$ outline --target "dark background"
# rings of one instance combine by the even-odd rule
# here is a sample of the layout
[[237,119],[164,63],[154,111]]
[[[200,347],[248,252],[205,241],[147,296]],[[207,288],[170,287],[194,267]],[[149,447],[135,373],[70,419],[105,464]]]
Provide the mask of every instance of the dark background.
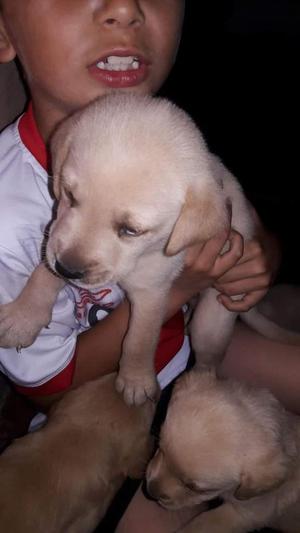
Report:
[[298,182],[299,178],[298,154],[299,132],[299,115],[300,15],[300,0],[187,0],[187,11],[181,48],[177,63],[169,80],[162,92],[187,110],[197,122],[205,137],[211,150],[218,154],[238,178],[265,224],[279,235],[283,246],[284,260],[279,280],[299,283],[300,279],[300,262],[297,251],[299,220]]

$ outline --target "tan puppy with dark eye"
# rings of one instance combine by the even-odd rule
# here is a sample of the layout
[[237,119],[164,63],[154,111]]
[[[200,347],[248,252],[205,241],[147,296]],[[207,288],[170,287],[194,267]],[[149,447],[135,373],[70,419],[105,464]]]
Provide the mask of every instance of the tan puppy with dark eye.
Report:
[[161,432],[159,448],[147,468],[147,485],[149,493],[165,508],[174,510],[193,506],[218,497],[225,501],[218,507],[202,513],[181,529],[182,533],[245,533],[266,526],[273,527],[285,533],[300,533],[300,421],[298,417],[288,413],[268,391],[248,387],[237,382],[216,379],[214,371],[199,372],[194,370],[180,378],[175,387]]
[[[129,404],[139,404],[157,394],[157,384],[154,369],[154,355],[161,326],[164,320],[168,291],[183,267],[186,248],[194,243],[208,240],[230,224],[247,239],[253,235],[254,228],[247,202],[236,179],[227,171],[218,158],[208,151],[201,133],[188,115],[167,100],[126,94],[117,94],[104,97],[76,113],[60,126],[52,142],[54,189],[58,202],[57,216],[51,227],[47,250],[47,259],[51,269],[80,287],[90,289],[108,283],[119,284],[126,293],[131,304],[130,325],[123,344],[117,387]],[[40,328],[51,320],[51,308],[64,281],[50,275],[43,265],[36,269],[17,301],[0,307],[0,346],[25,346],[33,342]],[[217,301],[217,290],[210,288],[203,292],[194,313],[191,329],[191,337],[198,364],[217,362],[223,355],[231,336],[236,316]],[[278,327],[265,323],[262,330],[277,334],[277,339],[288,340]],[[251,310],[242,317],[248,321],[255,316],[255,310]]]
[[[94,531],[126,477],[142,477],[152,450],[150,428],[154,412],[154,404],[147,402],[141,407],[128,407],[115,389],[115,373],[90,382],[71,392],[65,394],[64,398],[50,412],[47,425],[36,433],[30,434],[13,442],[0,457],[0,531],[4,533],[89,533]],[[106,408],[99,408],[100,404]]]

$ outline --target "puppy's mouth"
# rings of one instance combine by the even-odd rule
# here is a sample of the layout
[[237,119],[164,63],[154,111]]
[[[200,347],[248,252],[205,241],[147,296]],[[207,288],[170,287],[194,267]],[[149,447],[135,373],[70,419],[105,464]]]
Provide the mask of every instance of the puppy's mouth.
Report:
[[157,501],[158,504],[163,508],[169,511],[175,511],[182,508],[182,505],[178,504],[173,500],[173,501],[170,499],[159,498]]
[[106,277],[108,278],[98,278],[97,281],[90,281],[87,277],[87,281],[82,281],[78,279],[73,280],[67,279],[67,280],[70,284],[74,285],[79,288],[90,290],[98,288],[102,286],[115,283],[113,279],[110,277]]
[[64,276],[67,281],[73,285],[80,288],[89,290],[98,288],[106,285],[115,283],[115,281],[109,272],[105,272],[96,276],[84,275],[82,278],[78,277],[72,277],[72,278]]
[[109,270],[104,270],[96,272],[90,271],[88,269],[76,268],[73,266],[67,265],[58,259],[54,259],[54,261],[47,264],[53,273],[65,279],[67,282],[84,289],[93,289],[108,283],[114,283],[113,276]]

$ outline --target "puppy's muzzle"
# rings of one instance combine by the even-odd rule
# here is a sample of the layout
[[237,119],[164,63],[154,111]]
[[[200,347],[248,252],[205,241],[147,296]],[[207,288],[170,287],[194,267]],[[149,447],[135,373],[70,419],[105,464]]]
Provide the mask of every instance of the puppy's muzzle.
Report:
[[157,498],[156,498],[149,493],[147,485],[147,481],[144,478],[142,485],[142,491],[146,499],[153,501],[157,501]]
[[168,494],[164,493],[163,489],[158,481],[153,479],[148,479],[145,485],[145,489],[143,486],[143,490],[145,497],[151,500],[156,501],[162,505],[164,506],[164,505],[168,506],[171,502],[170,497]]

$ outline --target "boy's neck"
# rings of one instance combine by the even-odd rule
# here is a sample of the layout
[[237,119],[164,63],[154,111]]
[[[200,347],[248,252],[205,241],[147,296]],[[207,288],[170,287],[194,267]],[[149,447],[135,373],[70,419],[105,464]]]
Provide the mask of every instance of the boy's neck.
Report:
[[49,105],[45,105],[45,102],[41,103],[32,98],[32,107],[35,120],[38,130],[43,140],[47,144],[51,136],[57,126],[66,118],[67,118],[67,114]]

